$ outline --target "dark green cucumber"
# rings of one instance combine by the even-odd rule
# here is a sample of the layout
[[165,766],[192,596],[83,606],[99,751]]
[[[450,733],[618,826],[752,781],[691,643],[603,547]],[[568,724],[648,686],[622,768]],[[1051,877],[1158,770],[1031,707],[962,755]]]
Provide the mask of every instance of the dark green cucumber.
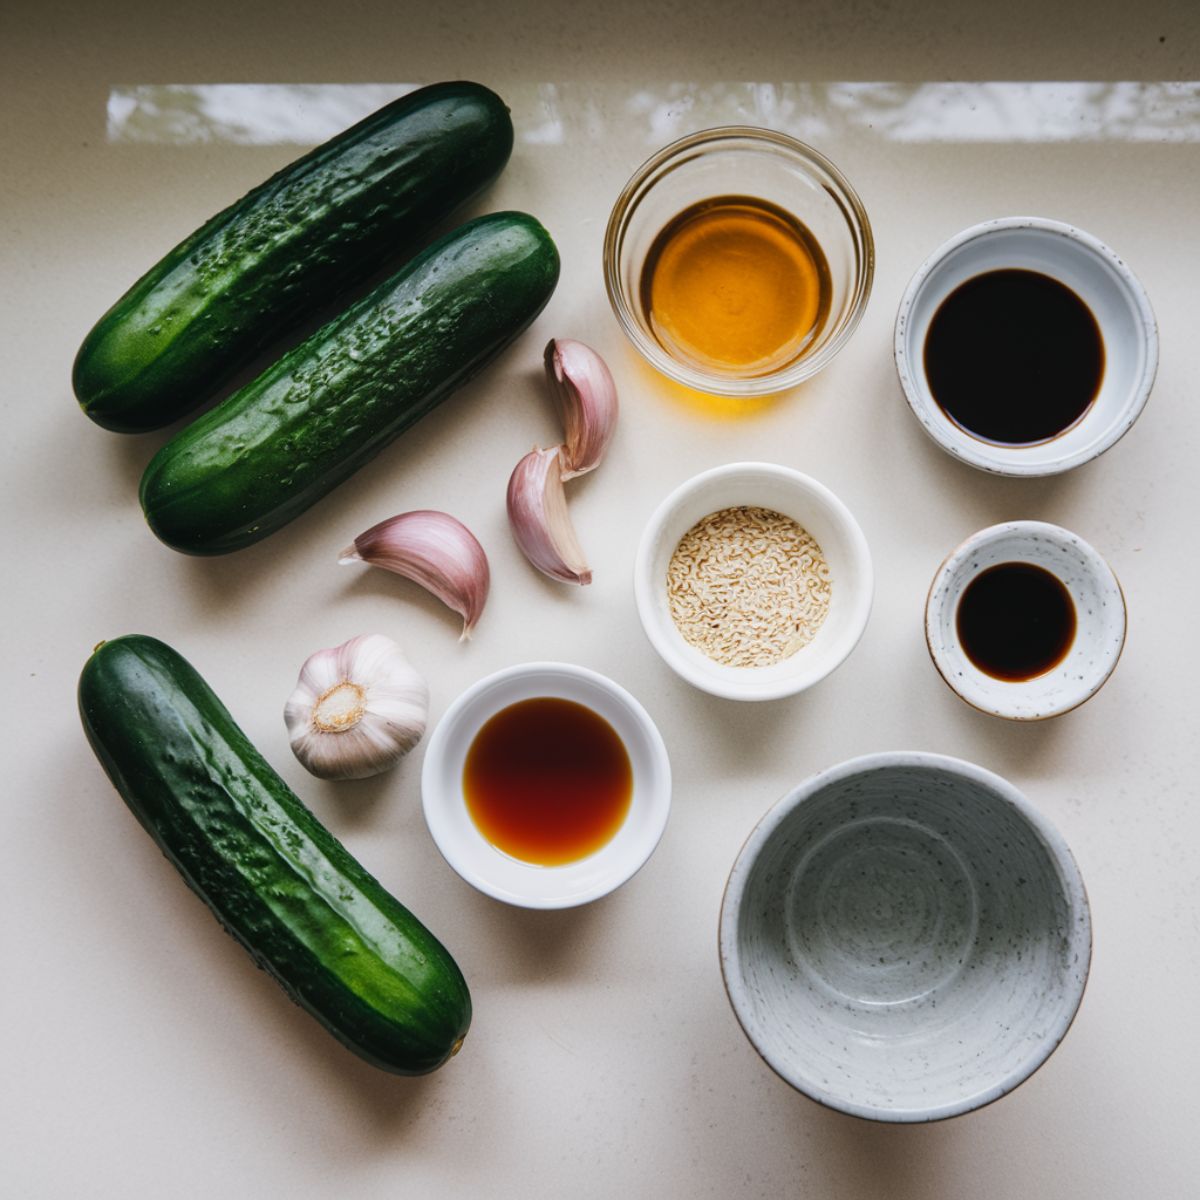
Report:
[[85,339],[74,364],[73,386],[82,409],[98,424],[120,432],[144,432],[170,423],[209,397],[264,346],[328,302],[332,295],[362,280],[490,182],[503,168],[512,150],[513,132],[507,108],[493,92],[472,82],[434,84],[396,100],[287,167],[216,216],[152,267],[107,313]]
[[85,732],[99,760],[135,816],[220,921],[295,1000],[352,1051],[383,1070],[419,1075],[437,1068],[458,1050],[470,1024],[471,1004],[467,986],[455,962],[433,935],[374,879],[320,823],[259,754],[206,683],[180,655],[157,639],[133,635],[100,644],[86,665],[79,683],[79,705]]
[[173,437],[149,463],[141,483],[141,504],[154,534],[177,551],[205,555],[225,553],[254,543],[282,527],[339,484],[488,363],[530,323],[548,301],[558,278],[559,260],[553,242],[539,223],[527,214],[509,212],[487,215],[459,228],[429,248],[366,297],[301,343],[257,378]]

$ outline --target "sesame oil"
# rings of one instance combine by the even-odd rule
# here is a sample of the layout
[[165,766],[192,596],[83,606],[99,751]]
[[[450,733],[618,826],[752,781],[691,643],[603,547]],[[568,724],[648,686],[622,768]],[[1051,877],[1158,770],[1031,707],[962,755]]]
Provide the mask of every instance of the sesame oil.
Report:
[[704,370],[746,378],[775,372],[800,357],[825,325],[831,304],[832,286],[828,261],[813,235],[794,215],[768,201],[747,196],[729,195],[702,200],[679,213],[657,234],[644,262],[640,282],[641,303],[653,335],[673,358]]

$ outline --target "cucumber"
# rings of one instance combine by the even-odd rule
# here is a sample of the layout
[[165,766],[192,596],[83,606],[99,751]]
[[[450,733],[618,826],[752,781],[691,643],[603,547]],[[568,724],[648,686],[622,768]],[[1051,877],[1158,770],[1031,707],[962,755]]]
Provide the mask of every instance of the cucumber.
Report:
[[362,280],[490,182],[502,170],[512,150],[513,132],[508,110],[498,96],[476,83],[455,82],[432,85],[400,98],[293,163],[206,223],[140,278],[88,334],[75,360],[72,384],[81,407],[96,423],[118,432],[142,432],[169,424],[209,397],[272,340],[325,305],[334,294]]
[[437,1068],[458,1050],[470,1024],[471,1004],[467,986],[454,960],[433,935],[346,851],[262,758],[203,679],[179,654],[157,639],[133,635],[100,644],[84,667],[79,684],[79,705],[85,732],[100,762],[135,816],[221,923],[297,1002],[348,1048],[377,1067],[399,1074],[422,1074]]
[[163,446],[145,470],[139,495],[150,528],[165,544],[185,553],[212,556],[245,547],[276,531],[334,488],[491,360],[529,324],[548,301],[558,278],[559,258],[551,238],[533,217],[511,212],[484,216],[448,234],[353,306],[298,345],[249,384],[200,417]]

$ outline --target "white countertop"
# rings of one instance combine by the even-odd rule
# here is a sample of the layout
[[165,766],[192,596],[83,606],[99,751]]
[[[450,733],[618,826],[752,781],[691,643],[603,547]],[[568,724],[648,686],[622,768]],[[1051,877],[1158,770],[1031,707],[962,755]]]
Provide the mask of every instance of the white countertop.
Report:
[[[896,5],[596,7],[588,13],[531,3],[505,15],[367,3],[331,13],[310,5],[68,13],[27,2],[0,43],[6,98],[0,235],[7,682],[2,702],[8,764],[4,1024],[7,1031],[0,1147],[12,1196],[785,1196],[930,1200],[1192,1196],[1200,1173],[1194,1082],[1200,1061],[1200,809],[1197,805],[1196,475],[1200,436],[1196,199],[1200,171],[1200,17],[1193,5],[1154,0],[1135,7],[953,6],[911,22]],[[407,85],[457,76],[488,83],[512,105],[518,140],[510,166],[473,211],[524,207],[546,223],[564,256],[560,288],[534,327],[499,362],[311,512],[259,546],[220,560],[189,560],[160,546],[145,527],[135,496],[142,467],[165,436],[122,437],[96,428],[74,409],[69,366],[86,329],[132,280],[187,232],[314,142]],[[1021,787],[1066,835],[1089,889],[1096,938],[1090,985],[1067,1041],[1026,1085],[986,1110],[936,1126],[896,1129],[821,1110],[774,1077],[743,1036],[724,997],[715,945],[723,881],[744,838],[769,805],[808,774],[857,754],[900,747],[950,753],[997,771]],[[195,664],[271,762],[365,865],[444,940],[471,983],[476,1016],[462,1054],[430,1078],[395,1079],[355,1059],[282,995],[205,911],[135,822],[91,755],[75,714],[74,684],[93,643],[132,631],[161,636]],[[281,708],[309,652],[375,630],[401,641],[433,687],[433,720],[476,678],[524,659],[561,659],[601,670],[632,691],[655,717],[673,760],[675,805],[664,840],[644,870],[618,893],[585,909],[548,913],[513,910],[472,891],[439,857],[420,816],[421,746],[393,773],[359,785],[320,784],[298,767],[287,746]],[[816,144],[857,186],[873,222],[878,258],[873,297],[859,331],[827,372],[769,404],[698,402],[645,367],[623,339],[603,293],[599,251],[610,204],[635,166],[678,133],[732,120],[774,125]],[[912,270],[963,226],[1017,212],[1065,219],[1107,241],[1141,277],[1157,313],[1163,351],[1157,383],[1140,423],[1104,458],[1062,478],[991,478],[947,458],[922,433],[903,400],[890,353],[894,311]],[[666,492],[697,471],[736,458],[783,462],[820,478],[856,513],[873,551],[878,589],[865,639],[835,675],[794,700],[742,706],[693,691],[653,655],[635,616],[630,573],[639,528]],[[952,695],[928,660],[921,626],[926,587],[945,554],[975,529],[1010,518],[1047,519],[1082,534],[1112,563],[1129,600],[1129,643],[1112,681],[1077,713],[1030,727],[983,717]],[[607,356],[622,395],[622,427],[603,467],[573,488],[570,507],[596,582],[574,591],[535,575],[510,541],[502,498],[510,470],[532,444],[558,440],[539,358],[549,336],[580,337]],[[337,551],[375,520],[417,506],[451,510],[477,533],[492,559],[492,595],[473,642],[459,646],[457,620],[414,586],[387,574],[338,567]]]

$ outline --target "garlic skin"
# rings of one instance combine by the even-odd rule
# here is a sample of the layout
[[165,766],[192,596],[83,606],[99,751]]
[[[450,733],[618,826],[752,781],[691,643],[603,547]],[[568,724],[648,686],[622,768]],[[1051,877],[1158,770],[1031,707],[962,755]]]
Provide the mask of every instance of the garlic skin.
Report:
[[545,370],[565,432],[565,441],[561,459],[563,481],[590,472],[600,463],[614,434],[619,410],[616,387],[610,371],[600,355],[583,343],[572,339],[551,339],[544,352]]
[[518,463],[510,478],[507,493],[507,506],[510,523],[515,540],[530,563],[549,577],[564,582],[585,585],[591,584],[592,576],[569,519],[564,488],[561,457],[564,447],[558,446],[547,450],[535,448]]
[[343,564],[362,562],[394,572],[424,587],[465,620],[459,641],[468,640],[482,613],[490,588],[490,572],[486,554],[477,539],[460,521],[446,513],[434,510],[414,510],[386,519],[360,534],[338,559]]
[[426,729],[429,704],[429,687],[393,640],[381,634],[357,636],[337,647],[317,651],[306,660],[283,713],[292,749],[300,763],[316,777],[338,780],[367,778],[390,768],[419,742]]

